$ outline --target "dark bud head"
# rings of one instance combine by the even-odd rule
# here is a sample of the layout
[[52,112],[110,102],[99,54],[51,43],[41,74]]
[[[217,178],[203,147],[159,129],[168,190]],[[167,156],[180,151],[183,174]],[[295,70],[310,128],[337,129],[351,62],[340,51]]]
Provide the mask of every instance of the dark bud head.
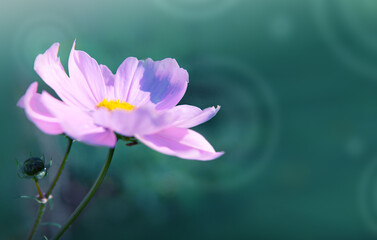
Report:
[[24,177],[37,177],[35,178],[40,179],[42,178],[47,174],[47,170],[45,166],[44,162],[42,159],[34,157],[31,157],[24,162],[21,168],[21,171]]

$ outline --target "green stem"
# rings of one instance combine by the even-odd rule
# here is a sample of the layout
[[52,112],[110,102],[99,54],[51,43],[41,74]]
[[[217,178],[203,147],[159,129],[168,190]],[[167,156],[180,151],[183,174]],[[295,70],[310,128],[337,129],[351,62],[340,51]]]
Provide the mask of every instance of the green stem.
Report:
[[82,201],[72,214],[68,220],[61,229],[55,237],[54,240],[55,240],[59,239],[72,224],[84,209],[95,194],[103,180],[107,172],[111,162],[114,153],[115,147],[114,148],[110,148],[108,154],[107,159],[103,167],[96,180],[92,186],[90,190]]
[[61,164],[59,168],[58,172],[53,181],[50,187],[45,195],[44,196],[35,177],[34,178],[34,179],[38,192],[40,196],[40,201],[46,201],[46,203],[40,203],[40,207],[39,208],[37,217],[34,222],[33,226],[28,236],[28,240],[32,239],[36,231],[44,213],[46,206],[47,202],[54,187],[60,176],[65,164],[67,158],[71,148],[73,140],[69,138],[68,139],[68,144],[65,155]]
[[68,138],[68,144],[65,155],[57,173],[54,179],[47,192],[46,193],[46,198],[49,199],[50,195],[52,192],[61,174],[66,162],[68,156],[71,149],[72,144],[73,140],[70,138]]
[[46,204],[42,203],[41,203],[39,208],[37,218],[36,218],[32,228],[29,234],[27,239],[30,240],[33,238],[34,234],[36,231],[41,220],[45,210],[46,206]]
[[40,199],[41,201],[44,197],[44,196],[40,187],[38,181],[36,177],[33,177],[33,179],[35,183],[37,190],[39,194]]
[[[34,233],[35,233],[40,222],[42,217],[45,210],[45,204],[41,203],[38,212],[38,214],[31,230],[28,236],[28,240],[31,240],[33,237]],[[40,187],[38,181],[36,177],[33,177],[33,179],[35,183],[39,196],[41,202],[44,197]]]

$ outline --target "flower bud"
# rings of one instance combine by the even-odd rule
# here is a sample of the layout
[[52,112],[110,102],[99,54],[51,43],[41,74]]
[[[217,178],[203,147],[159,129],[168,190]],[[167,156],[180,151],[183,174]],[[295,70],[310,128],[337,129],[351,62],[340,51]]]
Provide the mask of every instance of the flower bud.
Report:
[[28,159],[22,164],[20,171],[21,170],[23,177],[28,178],[33,177],[37,177],[35,178],[40,179],[44,177],[47,173],[47,169],[43,160],[39,158],[35,157],[32,157]]

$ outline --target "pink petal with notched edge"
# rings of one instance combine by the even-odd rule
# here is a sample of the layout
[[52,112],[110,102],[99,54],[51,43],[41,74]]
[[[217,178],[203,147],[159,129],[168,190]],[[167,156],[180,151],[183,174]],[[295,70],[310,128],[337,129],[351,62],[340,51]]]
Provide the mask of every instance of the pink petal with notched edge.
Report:
[[154,61],[150,59],[140,61],[133,57],[129,57],[119,67],[115,76],[114,89],[115,87],[115,99],[120,99],[138,107],[145,104],[150,105],[154,105],[156,109],[160,110],[164,109],[168,109],[176,105],[182,98],[187,88],[188,79],[188,75],[187,71],[181,68],[174,59],[165,59],[161,61]]
[[70,79],[65,72],[64,68],[61,64],[60,60],[57,56],[59,48],[59,43],[55,43],[43,54],[39,54],[36,59],[34,63],[34,69],[43,80],[45,82],[51,87],[66,104],[77,106],[84,109],[92,109],[95,104],[94,100],[87,97],[89,89],[87,88],[81,88],[77,81],[74,79]]
[[192,130],[183,128],[173,127],[159,132],[152,135],[135,135],[136,138],[149,147],[159,152],[169,155],[171,155],[186,159],[201,160],[212,160],[221,156],[225,152],[216,152],[207,140],[203,136],[196,132]]
[[116,110],[110,111],[105,108],[100,108],[92,114],[95,124],[108,128],[124,136],[133,136],[136,134],[151,134],[159,131],[162,129],[170,127],[177,117],[177,115],[172,114],[166,111],[156,111],[155,109],[148,107],[142,107],[131,111],[121,110]]
[[76,82],[78,87],[82,90],[87,90],[82,92],[82,94],[85,94],[85,98],[92,100],[94,102],[94,106],[105,98],[105,82],[102,76],[102,72],[96,60],[91,57],[84,51],[75,50],[75,43],[74,41],[69,57],[68,66],[70,78]]
[[174,126],[184,128],[189,128],[194,127],[207,121],[214,117],[220,109],[220,106],[214,107],[210,107],[203,110],[197,107],[189,105],[180,105],[168,110],[173,114],[179,116],[175,122],[173,124]]
[[30,85],[25,94],[17,103],[18,106],[25,109],[25,113],[29,120],[33,122],[37,127],[47,134],[51,134],[54,135],[64,133],[57,119],[53,116],[51,114],[46,108],[41,101],[41,95],[37,93],[38,82],[35,82]]
[[154,61],[151,59],[147,59],[143,61],[144,72],[143,77],[139,80],[139,84],[134,86],[130,89],[130,93],[128,99],[131,101],[138,96],[139,91],[150,93],[150,102],[156,105],[156,109],[160,110],[172,108],[181,100],[187,88],[188,80],[188,72],[179,66],[175,59],[167,58],[161,61]]
[[102,71],[102,76],[105,82],[106,90],[105,88],[106,92],[105,97],[111,100],[115,99],[114,90],[114,81],[115,77],[114,75],[108,67],[104,65],[100,65],[101,73]]
[[138,107],[144,102],[149,101],[149,93],[143,92],[138,92],[138,97],[133,99],[129,99],[130,91],[138,91],[134,89],[139,88],[139,82],[142,77],[144,73],[144,69],[141,63],[137,58],[133,57],[127,57],[118,68],[115,76],[114,85],[115,99],[117,99],[129,102],[129,103]]
[[74,106],[69,106],[62,102],[56,99],[46,92],[42,92],[41,101],[51,113],[54,116],[58,119],[62,128],[66,134],[74,139],[93,145],[102,146],[114,147],[116,143],[116,136],[111,130],[95,125],[91,116],[87,113]]

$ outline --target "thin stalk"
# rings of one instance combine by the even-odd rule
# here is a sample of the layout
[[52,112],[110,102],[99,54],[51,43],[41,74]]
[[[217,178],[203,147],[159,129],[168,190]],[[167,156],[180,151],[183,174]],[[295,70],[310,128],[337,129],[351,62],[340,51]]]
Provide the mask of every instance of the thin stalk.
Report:
[[[28,240],[31,240],[33,237],[34,233],[35,233],[40,222],[42,217],[45,210],[45,204],[41,203],[39,208],[37,217],[36,218],[32,228],[28,236]],[[35,183],[39,196],[41,202],[44,197],[41,189],[39,185],[38,181],[36,177],[33,177],[33,179]]]
[[71,149],[72,144],[73,140],[70,138],[68,138],[68,144],[65,155],[61,164],[56,175],[47,192],[46,193],[46,198],[49,199],[49,197],[53,190],[61,174],[66,162],[68,156]]
[[30,240],[33,238],[34,234],[36,231],[41,220],[45,210],[46,206],[46,204],[42,203],[41,202],[38,212],[38,214],[36,218],[32,228],[29,234],[27,239]]
[[115,147],[114,148],[110,148],[108,154],[107,159],[98,176],[96,180],[92,186],[90,190],[82,201],[72,214],[68,220],[62,227],[61,229],[53,239],[55,240],[59,239],[72,224],[84,209],[90,201],[95,194],[103,180],[107,172],[111,162],[114,153]]
[[73,140],[70,138],[68,138],[68,144],[65,155],[61,164],[59,168],[58,172],[53,181],[46,194],[44,196],[40,188],[36,178],[34,178],[35,183],[39,194],[40,196],[40,201],[46,201],[46,203],[40,203],[40,208],[39,206],[38,214],[35,220],[32,228],[28,236],[28,240],[32,239],[37,229],[40,222],[45,211],[46,205],[51,193],[57,182],[61,174],[65,164],[71,148]]
[[44,196],[40,187],[38,181],[36,177],[33,177],[33,179],[35,183],[37,190],[39,194],[40,199],[41,201],[44,197]]

